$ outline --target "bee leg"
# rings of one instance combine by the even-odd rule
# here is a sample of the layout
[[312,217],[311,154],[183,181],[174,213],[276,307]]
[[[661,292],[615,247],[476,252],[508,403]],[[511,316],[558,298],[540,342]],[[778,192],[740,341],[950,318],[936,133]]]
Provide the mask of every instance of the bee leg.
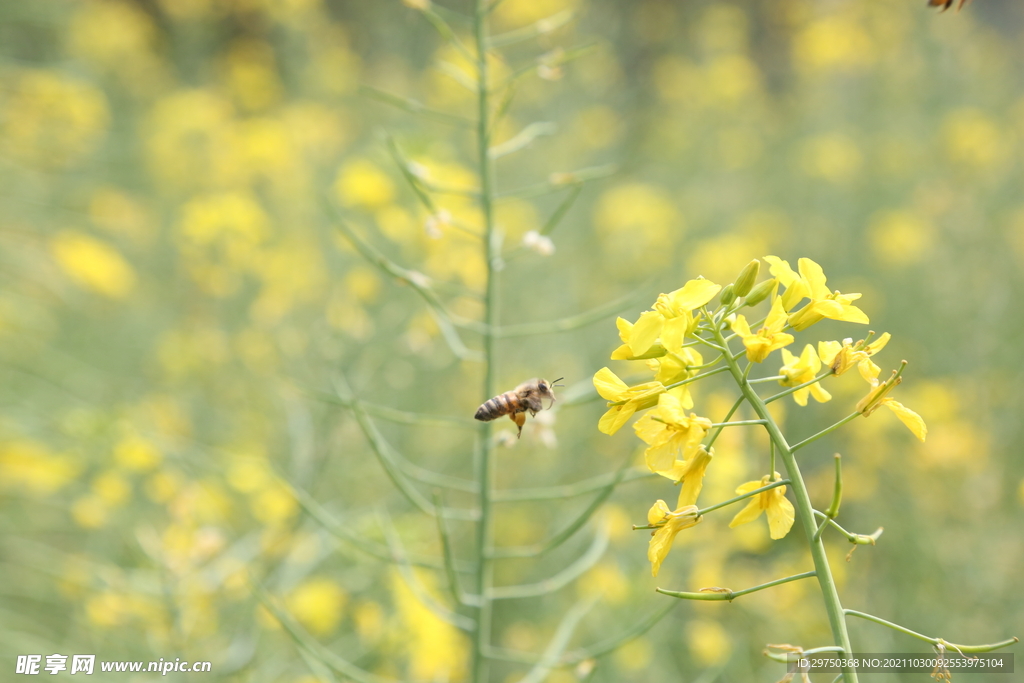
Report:
[[526,415],[524,411],[519,413],[514,413],[509,416],[512,421],[517,425],[518,429],[517,438],[521,438],[521,432],[526,420]]

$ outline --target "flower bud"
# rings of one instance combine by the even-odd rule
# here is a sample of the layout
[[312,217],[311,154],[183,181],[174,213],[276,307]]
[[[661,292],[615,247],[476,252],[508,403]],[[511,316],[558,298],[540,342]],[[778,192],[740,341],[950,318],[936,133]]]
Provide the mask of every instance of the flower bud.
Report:
[[772,291],[778,283],[774,277],[759,284],[751,290],[745,299],[746,306],[753,306],[763,301]]
[[745,296],[750,292],[756,281],[760,267],[760,260],[754,259],[743,269],[734,284],[734,289],[736,296],[741,297]]
[[723,305],[727,306],[733,303],[737,297],[733,284],[728,284],[722,291],[720,295],[720,300]]

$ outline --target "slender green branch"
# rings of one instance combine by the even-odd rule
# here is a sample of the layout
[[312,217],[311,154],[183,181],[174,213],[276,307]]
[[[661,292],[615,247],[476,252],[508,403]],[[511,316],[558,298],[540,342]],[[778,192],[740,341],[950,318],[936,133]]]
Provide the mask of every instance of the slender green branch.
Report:
[[706,601],[731,601],[735,598],[786,583],[815,576],[816,572],[814,570],[775,580],[749,588],[736,591],[725,589],[706,589],[699,592],[693,592],[671,591],[656,587],[657,592],[673,597],[682,599]]
[[533,557],[541,555],[559,546],[573,536],[609,498],[626,473],[632,460],[631,453],[616,473],[616,475],[575,519],[560,532],[547,541],[536,545],[514,548],[495,548],[492,553],[492,558]]
[[851,414],[827,428],[799,442],[790,448],[794,452],[834,431],[861,415],[859,411]]
[[503,326],[495,330],[496,337],[504,339],[525,336],[533,336],[541,334],[562,332],[574,330],[605,318],[621,310],[636,299],[646,288],[639,288],[633,292],[588,311],[578,314],[551,321],[518,324]]
[[1014,637],[994,643],[975,645],[965,645],[953,643],[937,637],[933,638],[873,615],[847,608],[844,613],[850,616],[855,616],[885,626],[933,645],[940,645],[948,649],[953,649],[963,653],[979,653],[991,651],[1012,645],[1019,642],[1019,637]]
[[716,423],[712,423],[711,427],[718,427],[745,426],[762,425],[766,424],[766,420],[744,420],[738,421]]
[[[728,422],[738,409],[745,399],[745,397],[741,395],[735,402],[726,415],[723,420],[723,423]],[[719,426],[709,440],[706,446],[709,451],[724,429],[725,427]]]
[[781,375],[777,375],[775,376],[771,376],[752,379],[747,381],[751,384],[756,384],[763,383],[785,379],[785,377]]
[[[436,515],[439,537],[441,542],[444,568],[450,593],[457,604],[471,604],[461,589],[456,566],[456,562],[451,541],[443,515]],[[436,509],[441,510],[445,508],[440,490],[434,490],[433,495],[433,502]]]
[[[293,485],[290,488],[304,511],[334,537],[369,556],[391,563],[397,562],[388,547],[370,540],[350,530],[330,514],[304,490]],[[444,568],[444,563],[436,558],[413,554],[409,554],[406,559],[410,565],[439,570]],[[457,562],[455,566],[457,571],[468,572],[473,568],[470,564]]]
[[[834,457],[835,467],[834,490],[832,500],[829,507],[824,513],[827,520],[835,519],[838,515],[841,503],[843,487],[842,479],[841,456],[837,453]],[[819,526],[815,534],[815,540],[819,539],[824,530],[828,522],[823,520]]]
[[405,558],[405,551],[400,538],[389,517],[381,515],[381,525],[393,555],[398,560],[396,565],[403,580],[419,602],[441,620],[467,632],[472,632],[476,630],[476,624],[473,620],[450,609],[436,600],[421,584],[410,564]]
[[574,15],[571,10],[564,10],[555,14],[523,27],[490,37],[489,46],[493,48],[506,46],[548,34],[571,21]]
[[360,92],[377,100],[412,114],[416,114],[433,121],[444,124],[466,127],[474,125],[474,121],[458,115],[434,110],[413,99],[383,91],[370,86],[360,86]]
[[394,679],[381,677],[366,671],[344,659],[319,643],[300,626],[288,612],[278,606],[265,587],[257,581],[252,580],[253,592],[262,605],[273,615],[299,647],[310,653],[319,661],[357,683],[399,683]]
[[562,663],[564,665],[572,665],[585,660],[602,656],[611,652],[634,639],[641,636],[663,619],[678,603],[667,601],[666,605],[654,611],[650,615],[622,633],[611,637],[587,647],[567,654]]
[[568,212],[578,198],[584,187],[583,183],[577,183],[562,201],[539,231],[540,235],[548,235],[554,231]]
[[[396,423],[429,427],[452,428],[476,431],[478,422],[472,419],[457,416],[439,415],[431,415],[399,410],[386,406],[359,400],[361,407],[371,416]],[[348,408],[352,406],[353,400],[345,398],[336,394],[305,388],[301,390],[309,396],[318,400]],[[475,486],[476,482],[468,482]]]
[[829,370],[808,381],[792,387],[790,387],[783,391],[764,399],[764,403],[767,404],[775,401],[791,394],[799,390],[810,386],[820,381],[824,378],[831,375],[833,371]]
[[559,49],[540,56],[531,63],[516,70],[497,86],[498,89],[508,86],[535,72],[543,66],[555,68],[588,54],[598,47],[598,43],[591,43],[566,50]]
[[498,193],[495,197],[499,199],[518,198],[531,198],[564,190],[568,187],[609,176],[616,172],[617,167],[613,164],[590,167],[570,172],[554,173],[544,182]]
[[[494,194],[493,161],[489,155],[491,130],[489,93],[491,89],[487,57],[487,18],[489,9],[487,0],[475,0],[473,27],[477,60],[477,114],[476,143],[480,186],[480,204],[484,229],[483,252],[486,268],[486,281],[484,301],[485,323],[483,338],[485,368],[482,388],[483,402],[496,395],[496,367],[497,355],[495,331],[499,322],[498,297],[498,274],[500,267],[500,238],[494,220]],[[476,530],[477,571],[474,576],[474,591],[481,598],[475,613],[477,627],[472,639],[472,658],[470,676],[471,683],[484,683],[488,680],[489,664],[486,654],[491,638],[493,565],[489,557],[493,545],[492,496],[494,489],[492,422],[481,422],[478,440],[476,468],[479,484],[479,499],[480,517]]]
[[551,670],[557,666],[576,628],[585,615],[590,611],[596,601],[595,599],[583,599],[566,613],[537,664],[518,683],[541,683],[546,680]]
[[592,567],[600,558],[608,547],[608,534],[602,530],[596,534],[588,550],[575,561],[556,574],[544,580],[534,583],[492,588],[488,596],[492,600],[529,598],[548,594],[558,590],[567,585]]
[[[569,498],[605,488],[608,484],[620,476],[618,472],[610,472],[570,484],[545,487],[503,490],[494,492],[492,502],[510,502],[544,500],[563,499]],[[652,479],[660,476],[644,468],[627,469],[621,477],[620,483],[626,483],[643,479]]]
[[[815,541],[816,526],[811,500],[794,454],[763,400],[747,381],[731,353],[720,329],[716,327],[712,329],[717,341],[726,350],[728,366],[734,379],[756,414],[767,422],[765,428],[782,459],[788,473],[796,505],[796,510],[809,545],[819,586],[821,590],[835,643],[847,653],[853,652],[835,581],[830,569],[824,546],[820,539]],[[857,683],[858,679],[856,671],[846,666],[843,670],[845,683]]]
[[831,518],[824,513],[814,509],[815,516],[822,519],[822,526],[831,526],[841,533],[850,542],[856,545],[875,545],[878,538],[882,535],[884,528],[880,527],[871,534],[856,534],[848,531]]
[[465,59],[471,63],[476,62],[476,57],[462,41],[455,32],[448,24],[433,8],[433,3],[426,3],[421,10],[425,17],[445,40],[449,42]]
[[489,156],[493,159],[498,159],[524,149],[530,145],[539,137],[554,135],[557,131],[557,126],[550,122],[536,122],[528,125],[516,135],[502,143],[492,146],[489,151]]

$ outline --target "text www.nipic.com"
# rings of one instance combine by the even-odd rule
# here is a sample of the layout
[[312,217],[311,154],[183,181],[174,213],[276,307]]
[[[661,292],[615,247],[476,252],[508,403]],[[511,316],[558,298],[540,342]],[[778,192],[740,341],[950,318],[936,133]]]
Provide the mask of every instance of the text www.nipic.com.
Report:
[[199,662],[191,663],[187,661],[166,661],[162,660],[146,662],[125,662],[121,661],[109,662],[100,662],[100,670],[104,672],[158,672],[165,675],[171,672],[211,672],[211,662]]
[[[72,655],[70,671],[68,665],[69,656],[58,654],[46,656],[44,665],[42,655],[18,655],[15,674],[38,675],[44,671],[52,675],[62,671],[67,671],[72,675],[77,674],[92,675],[96,669],[96,655]],[[196,662],[182,661],[179,657],[173,661],[161,659],[157,661],[142,662],[122,661],[99,661],[99,671],[110,673],[120,672],[129,673],[146,672],[164,675],[173,672],[210,672],[212,668],[211,662]]]

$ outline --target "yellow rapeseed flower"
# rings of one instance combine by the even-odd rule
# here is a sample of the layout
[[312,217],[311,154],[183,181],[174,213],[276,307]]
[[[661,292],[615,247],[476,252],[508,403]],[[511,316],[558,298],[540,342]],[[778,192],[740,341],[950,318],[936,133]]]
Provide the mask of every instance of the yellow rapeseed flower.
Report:
[[[785,496],[786,486],[780,486],[760,493],[752,497],[744,509],[739,512],[730,523],[730,528],[751,522],[758,518],[762,512],[766,512],[768,520],[771,538],[777,540],[786,536],[791,528],[795,520],[795,511],[793,505]],[[743,484],[736,489],[736,494],[741,495],[767,485],[773,481],[771,475],[766,475],[759,481],[752,481]],[[780,476],[776,471],[774,480],[778,480]]]
[[592,378],[598,394],[610,402],[608,410],[599,421],[599,430],[606,434],[613,434],[621,428],[636,411],[652,407],[657,404],[659,395],[665,392],[665,387],[659,382],[649,382],[631,387],[627,385],[605,366]]
[[668,294],[661,294],[653,306],[654,310],[645,312],[640,317],[630,331],[628,344],[634,356],[642,355],[650,349],[659,338],[666,349],[676,349],[681,347],[684,336],[691,331],[695,320],[692,311],[706,304],[721,290],[721,286],[704,279],[689,280],[683,287]]
[[[651,371],[655,373],[655,380],[666,386],[695,376],[699,371],[697,367],[703,365],[703,358],[699,352],[692,348],[683,348],[676,352],[668,352],[663,356],[647,360],[646,364]],[[693,408],[693,399],[690,393],[688,385],[683,385],[673,390],[674,394],[678,395],[684,408],[689,409]]]
[[869,359],[864,359],[857,365],[862,377],[872,386],[867,395],[858,402],[856,409],[866,417],[870,415],[879,407],[883,405],[892,411],[908,428],[919,439],[924,442],[927,435],[927,426],[921,416],[887,395],[903,379],[897,376],[885,382],[879,382],[878,377],[880,368]]
[[767,317],[764,326],[755,333],[751,332],[749,325],[743,315],[738,315],[732,324],[733,331],[740,336],[746,348],[746,354],[749,361],[759,363],[764,361],[772,351],[791,344],[794,340],[793,336],[782,331],[786,327],[787,314],[783,306],[781,297],[777,297],[773,300],[770,313]]
[[865,340],[861,340],[854,344],[851,338],[844,339],[841,343],[837,341],[819,341],[818,346],[818,354],[822,362],[831,367],[833,374],[841,375],[855,365],[873,355],[884,348],[891,336],[887,331],[873,343],[865,344]]
[[791,311],[802,299],[807,298],[811,301],[799,310],[790,314],[788,323],[795,331],[801,331],[825,318],[842,321],[861,323],[865,324],[869,322],[867,315],[851,303],[862,296],[858,293],[844,294],[838,291],[830,292],[826,285],[826,277],[820,265],[808,258],[800,258],[798,263],[799,273],[793,271],[788,262],[770,255],[763,258],[770,264],[770,272],[787,288],[782,297],[782,304],[787,311]]
[[712,423],[708,418],[699,417],[695,414],[686,415],[680,399],[671,393],[663,393],[659,396],[657,408],[644,415],[634,426],[637,436],[649,445],[645,452],[646,463],[651,471],[659,473],[672,471],[677,460],[687,461],[694,456]]
[[670,550],[675,537],[681,530],[695,526],[703,518],[697,515],[698,509],[695,505],[684,506],[674,511],[670,510],[664,500],[659,499],[651,508],[648,513],[648,524],[657,528],[652,534],[648,550],[648,558],[652,565],[652,576],[657,576],[661,565]]
[[[807,344],[799,357],[795,356],[786,349],[781,350],[784,364],[779,372],[785,378],[779,381],[780,385],[787,387],[797,386],[813,379],[821,369],[821,362],[817,353],[812,345]],[[799,389],[792,394],[796,403],[801,406],[806,406],[809,394],[813,396],[817,402],[822,403],[829,401],[832,396],[818,383]]]

